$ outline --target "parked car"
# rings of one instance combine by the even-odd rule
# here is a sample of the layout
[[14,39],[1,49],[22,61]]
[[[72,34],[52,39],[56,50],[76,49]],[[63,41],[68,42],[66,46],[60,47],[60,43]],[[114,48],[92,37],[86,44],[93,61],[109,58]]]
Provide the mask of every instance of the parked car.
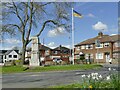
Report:
[[53,62],[57,63],[57,64],[62,62],[63,61],[59,58],[55,58],[54,60],[53,58]]

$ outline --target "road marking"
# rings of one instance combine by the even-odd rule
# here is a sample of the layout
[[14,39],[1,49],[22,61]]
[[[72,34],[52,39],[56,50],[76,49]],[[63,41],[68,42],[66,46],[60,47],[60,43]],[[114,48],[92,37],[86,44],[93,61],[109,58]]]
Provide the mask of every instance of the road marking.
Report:
[[39,75],[28,75],[31,76],[41,76]]
[[77,74],[81,74],[78,72],[76,73],[75,74],[79,75]]

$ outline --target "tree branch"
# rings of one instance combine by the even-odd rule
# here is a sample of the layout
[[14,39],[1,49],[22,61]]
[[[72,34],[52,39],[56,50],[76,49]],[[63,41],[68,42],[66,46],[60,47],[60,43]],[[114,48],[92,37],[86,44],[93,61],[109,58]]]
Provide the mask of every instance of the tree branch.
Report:
[[31,4],[30,13],[30,19],[29,26],[26,38],[26,41],[30,40],[29,39],[29,38],[31,31],[32,27],[32,23],[33,13],[32,15],[33,11],[33,2],[29,3]]
[[36,35],[37,37],[40,36],[46,25],[46,24],[51,22],[52,23],[55,25],[58,25],[58,23],[53,20],[48,20],[44,22],[42,28],[38,34]]
[[25,14],[24,25],[26,26],[27,21],[29,20],[28,11],[28,6],[29,6],[27,2],[27,5],[24,1],[23,3],[26,7],[25,10]]
[[24,25],[24,24],[21,17],[19,15],[17,7],[13,1],[13,5],[15,8],[16,14],[20,21],[21,21],[22,25]]

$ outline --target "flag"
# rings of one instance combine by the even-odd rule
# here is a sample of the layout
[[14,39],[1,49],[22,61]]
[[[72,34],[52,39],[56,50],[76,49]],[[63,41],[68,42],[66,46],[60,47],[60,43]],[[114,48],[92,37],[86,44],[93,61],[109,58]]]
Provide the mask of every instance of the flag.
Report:
[[73,16],[81,18],[83,17],[81,14],[74,10],[73,11]]

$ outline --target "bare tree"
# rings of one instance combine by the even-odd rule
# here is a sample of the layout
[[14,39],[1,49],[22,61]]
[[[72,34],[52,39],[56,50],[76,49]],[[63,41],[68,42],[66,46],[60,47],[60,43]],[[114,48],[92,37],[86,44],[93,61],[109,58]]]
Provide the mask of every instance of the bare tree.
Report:
[[18,35],[17,33],[19,32],[21,36],[22,42],[22,59],[24,64],[25,57],[25,53],[27,45],[30,43],[31,39],[30,40],[31,34],[31,33],[36,27],[36,30],[38,25],[40,26],[41,24],[41,29],[38,30],[38,33],[36,33],[36,36],[40,36],[42,32],[45,28],[47,26],[48,28],[48,26],[52,28],[54,27],[58,27],[63,26],[68,32],[70,28],[71,27],[67,24],[69,23],[69,19],[70,15],[67,13],[69,12],[72,5],[73,5],[72,3],[64,2],[9,2],[5,3],[2,3],[2,29],[1,31],[3,36],[4,33],[8,33],[12,35]]

